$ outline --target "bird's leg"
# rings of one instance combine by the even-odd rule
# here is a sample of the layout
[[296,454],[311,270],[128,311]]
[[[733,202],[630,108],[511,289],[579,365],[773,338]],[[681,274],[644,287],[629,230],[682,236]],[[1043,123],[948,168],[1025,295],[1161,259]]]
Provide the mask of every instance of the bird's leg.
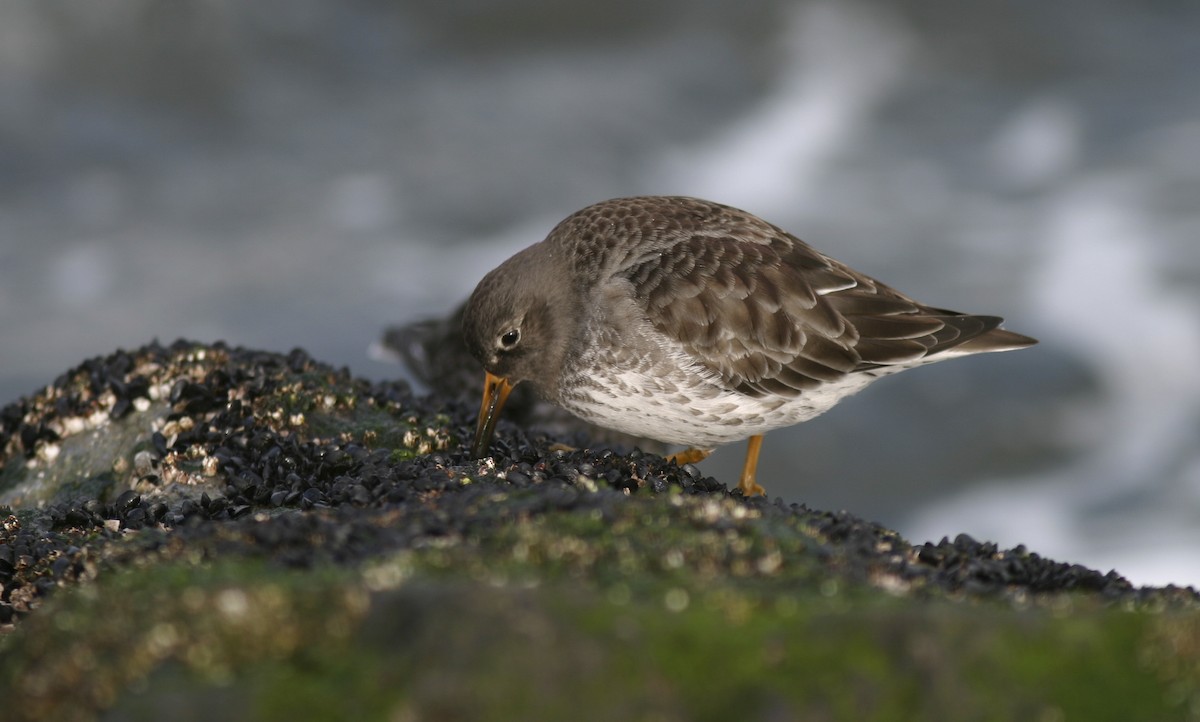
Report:
[[765,495],[765,489],[755,481],[759,453],[763,439],[763,435],[754,435],[748,438],[747,454],[738,487],[744,496]]
[[670,455],[665,458],[681,467],[687,464],[696,463],[705,459],[712,453],[713,449],[688,448],[682,451]]

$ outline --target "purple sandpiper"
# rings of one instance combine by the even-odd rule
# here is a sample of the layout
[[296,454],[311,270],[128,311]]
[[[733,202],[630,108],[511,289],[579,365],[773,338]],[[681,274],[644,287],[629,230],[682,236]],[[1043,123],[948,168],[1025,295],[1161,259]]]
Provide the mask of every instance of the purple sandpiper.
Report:
[[738,489],[746,496],[765,493],[754,477],[764,433],[811,419],[882,376],[957,356],[1024,348],[1036,340],[998,328],[1003,319],[928,307],[816,250],[789,233],[749,213],[716,203],[685,197],[633,197],[605,201],[580,210],[559,223],[544,240],[521,251],[485,276],[470,297],[462,321],[467,347],[487,372],[473,450],[476,459],[486,454],[498,416],[513,385],[527,381],[544,398],[601,427],[690,448],[671,457],[681,464],[701,460],[716,446],[750,438]]

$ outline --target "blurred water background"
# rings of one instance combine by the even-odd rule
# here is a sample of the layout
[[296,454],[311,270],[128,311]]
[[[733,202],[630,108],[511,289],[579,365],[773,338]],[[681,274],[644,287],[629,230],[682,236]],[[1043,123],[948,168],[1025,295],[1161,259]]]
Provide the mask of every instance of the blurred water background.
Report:
[[[1136,583],[1200,583],[1200,90],[1200,5],[1166,0],[963,3],[946,0],[783,0],[560,3],[549,0],[416,2],[9,0],[0,5],[0,404],[33,392],[85,358],[159,339],[191,338],[285,351],[297,346],[371,379],[400,375],[398,367],[369,360],[365,351],[387,325],[448,313],[485,272],[581,206],[607,197],[645,193],[698,195],[754,211],[848,263],[934,305],[1006,316],[1010,328],[1042,339],[1032,350],[956,361],[886,380],[813,422],[769,435],[759,476],[773,495],[880,520],[917,542],[964,533],[1126,575]],[[728,481],[735,479],[745,448],[739,444],[721,450],[701,468]]]

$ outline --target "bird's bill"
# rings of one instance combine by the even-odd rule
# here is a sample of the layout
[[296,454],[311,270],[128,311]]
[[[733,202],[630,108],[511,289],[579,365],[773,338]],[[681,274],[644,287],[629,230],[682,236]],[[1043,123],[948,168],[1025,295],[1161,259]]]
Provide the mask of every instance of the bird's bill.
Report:
[[477,429],[472,449],[472,458],[481,458],[486,455],[494,431],[494,427],[507,398],[513,387],[507,378],[499,377],[486,371],[484,391],[477,424]]

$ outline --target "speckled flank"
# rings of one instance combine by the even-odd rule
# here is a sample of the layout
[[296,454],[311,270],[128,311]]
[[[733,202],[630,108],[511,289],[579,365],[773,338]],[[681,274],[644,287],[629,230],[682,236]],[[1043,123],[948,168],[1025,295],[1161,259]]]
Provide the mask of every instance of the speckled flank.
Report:
[[[558,403],[579,417],[597,425],[631,435],[657,439],[667,443],[710,448],[807,420],[824,412],[842,398],[866,386],[874,378],[865,374],[849,375],[796,398],[781,396],[730,396],[728,387],[719,375],[690,358],[680,344],[665,337],[643,322],[632,345],[621,344],[614,329],[596,329],[590,334],[599,340],[573,359],[559,388]],[[627,330],[624,339],[634,336],[633,330]]]

